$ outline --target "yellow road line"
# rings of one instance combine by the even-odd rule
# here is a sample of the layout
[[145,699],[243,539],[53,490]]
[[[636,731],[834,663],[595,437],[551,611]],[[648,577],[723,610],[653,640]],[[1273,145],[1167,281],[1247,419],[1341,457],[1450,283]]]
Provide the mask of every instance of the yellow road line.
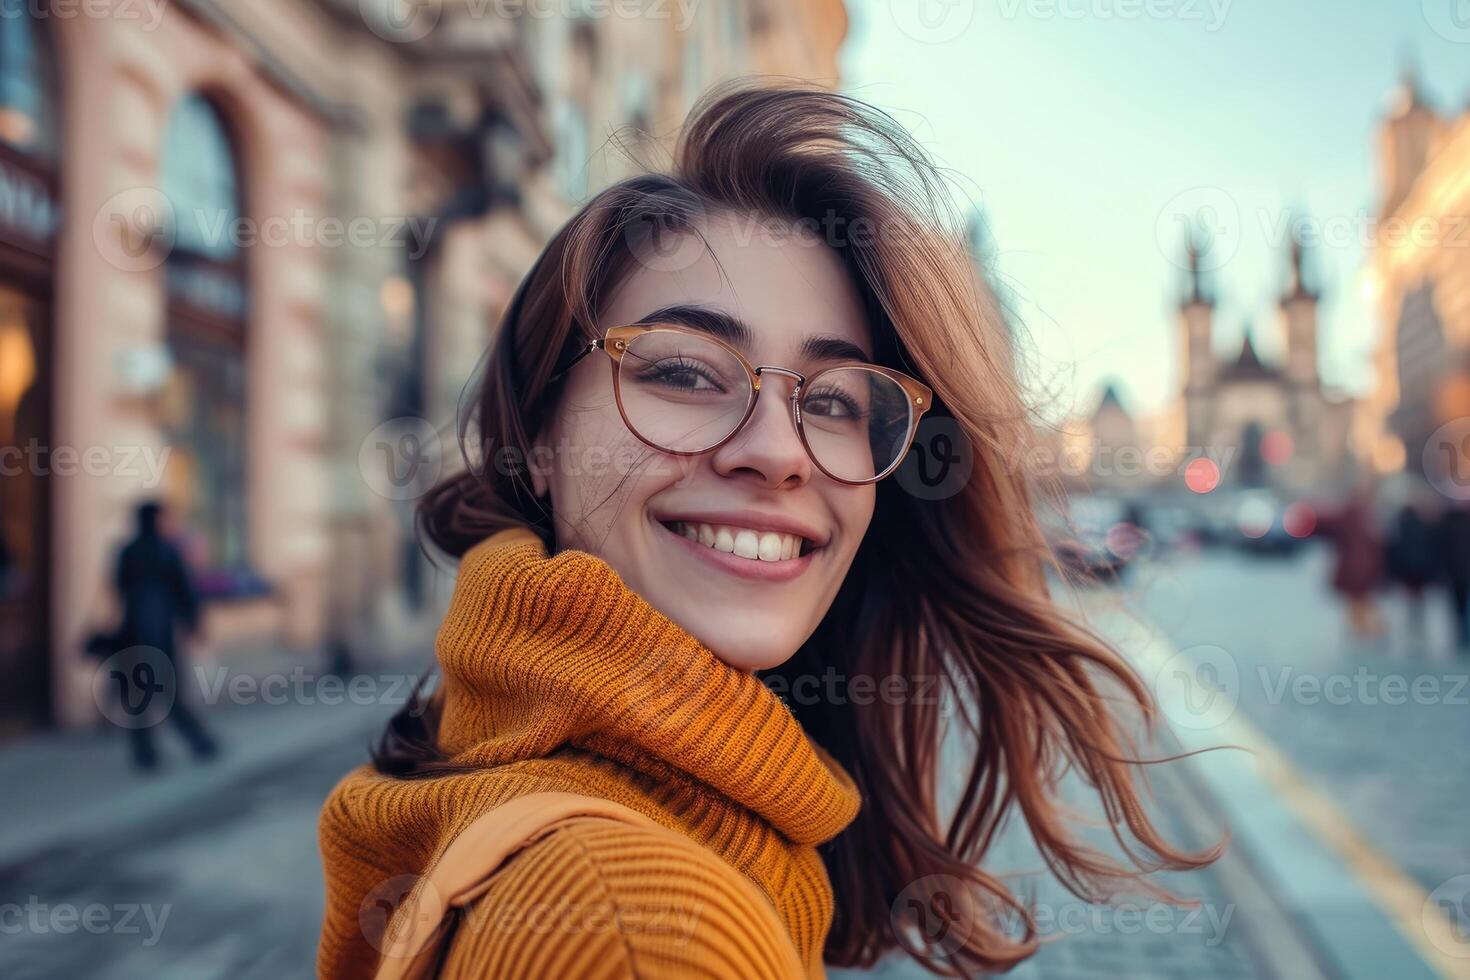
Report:
[[[1312,786],[1264,734],[1237,712],[1213,730],[1221,735],[1221,744],[1243,746],[1254,754],[1262,776],[1275,788],[1291,811],[1345,860],[1366,891],[1424,961],[1444,978],[1470,980],[1470,959],[1457,958],[1444,951],[1446,947],[1466,946],[1455,938],[1455,926],[1439,907],[1429,906],[1429,892],[1373,845],[1342,809]],[[1130,619],[1145,630],[1149,641],[1137,646],[1119,642],[1123,651],[1143,662],[1152,677],[1175,653],[1172,645],[1135,613]]]

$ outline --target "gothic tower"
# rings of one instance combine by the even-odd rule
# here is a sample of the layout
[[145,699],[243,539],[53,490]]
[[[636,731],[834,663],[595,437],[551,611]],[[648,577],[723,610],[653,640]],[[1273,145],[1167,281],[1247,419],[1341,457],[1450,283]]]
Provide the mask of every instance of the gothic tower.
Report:
[[1180,306],[1182,386],[1181,391],[1185,415],[1185,435],[1188,446],[1201,446],[1205,444],[1209,425],[1210,393],[1213,385],[1216,365],[1211,346],[1214,306],[1214,298],[1207,290],[1200,266],[1201,253],[1192,238],[1187,246],[1188,280]]
[[1304,273],[1304,247],[1299,237],[1293,234],[1290,250],[1287,284],[1280,301],[1286,353],[1287,357],[1286,372],[1288,379],[1297,385],[1314,389],[1319,385],[1318,364],[1317,310],[1320,294],[1306,283]]
[[1289,422],[1293,446],[1291,468],[1299,473],[1310,472],[1318,460],[1323,421],[1319,369],[1317,311],[1320,295],[1307,281],[1304,271],[1304,246],[1295,232],[1291,241],[1287,282],[1279,303],[1286,355],[1285,375],[1288,388]]

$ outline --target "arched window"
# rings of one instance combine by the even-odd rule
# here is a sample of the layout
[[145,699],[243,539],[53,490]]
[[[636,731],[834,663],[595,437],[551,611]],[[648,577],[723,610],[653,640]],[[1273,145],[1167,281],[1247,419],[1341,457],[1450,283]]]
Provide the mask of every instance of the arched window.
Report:
[[202,568],[201,583],[206,593],[233,594],[252,587],[247,571],[245,348],[248,299],[240,231],[242,201],[234,142],[215,104],[197,93],[179,102],[167,129],[161,166],[161,190],[172,206],[175,236],[166,266],[168,297],[168,342],[174,363],[162,407],[171,448],[168,497],[186,517],[186,539],[193,542],[192,559]]
[[58,147],[53,65],[49,46],[41,35],[42,28],[34,17],[22,11],[0,15],[0,141],[30,156],[46,160],[54,159]]
[[208,99],[196,94],[187,97],[179,104],[169,125],[162,163],[162,179],[166,194],[174,208],[177,235],[174,247],[199,255],[227,261],[234,257],[238,249],[237,226],[240,202],[234,154],[229,136],[215,107]]

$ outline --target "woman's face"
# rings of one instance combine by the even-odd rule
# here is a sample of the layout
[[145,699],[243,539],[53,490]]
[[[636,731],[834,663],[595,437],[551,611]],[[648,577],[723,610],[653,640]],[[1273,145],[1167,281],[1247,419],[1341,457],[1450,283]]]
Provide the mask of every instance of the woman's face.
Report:
[[[538,494],[550,493],[559,547],[590,551],[607,561],[630,587],[735,669],[769,668],[787,660],[814,631],[839,590],[874,512],[875,487],[842,485],[823,474],[807,455],[793,424],[790,400],[794,378],[769,372],[745,427],[717,450],[697,456],[672,456],[646,446],[626,428],[616,404],[608,356],[598,353],[583,359],[569,374],[555,415],[538,439],[533,479]],[[834,252],[816,239],[762,234],[758,217],[715,213],[702,222],[706,248],[692,245],[681,253],[689,265],[669,272],[635,262],[631,273],[607,300],[599,328],[657,320],[701,329],[721,320],[734,329],[725,338],[753,365],[775,365],[810,375],[831,362],[872,358],[872,341],[858,295]],[[783,534],[801,537],[800,554],[785,558],[797,543]]]

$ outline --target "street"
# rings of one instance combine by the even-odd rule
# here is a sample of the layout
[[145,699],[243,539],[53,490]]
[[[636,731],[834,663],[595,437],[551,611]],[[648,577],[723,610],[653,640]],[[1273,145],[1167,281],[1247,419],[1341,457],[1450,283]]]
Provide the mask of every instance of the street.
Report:
[[[55,813],[53,839],[21,858],[11,847],[0,860],[6,975],[19,978],[286,977],[311,976],[322,889],[315,837],[317,810],[336,779],[366,758],[366,743],[395,706],[258,705],[220,709],[207,716],[228,748],[207,770],[188,760],[171,732],[163,733],[171,765],[143,785],[124,767],[126,746],[114,732],[48,735],[0,747],[0,773],[19,794],[5,809],[3,837],[46,835],[46,813]],[[1226,707],[1257,728],[1305,779],[1328,796],[1356,829],[1427,894],[1470,869],[1463,803],[1470,798],[1470,766],[1459,756],[1470,730],[1463,681],[1467,664],[1441,649],[1346,642],[1333,600],[1325,590],[1325,557],[1310,551],[1288,559],[1260,560],[1219,553],[1169,559],[1144,570],[1122,590],[1091,592],[1084,603],[1127,650],[1130,609],[1145,616],[1181,655],[1207,665],[1218,699],[1167,700],[1170,674],[1139,667],[1159,692],[1174,728],[1217,743]],[[1023,872],[1017,886],[1032,888],[1046,946],[1014,975],[1027,978],[1333,976],[1343,972],[1306,915],[1292,908],[1271,877],[1289,858],[1235,847],[1218,865],[1194,875],[1167,875],[1159,883],[1201,904],[1191,910],[1136,897],[1111,908],[1078,902],[1041,874],[1035,853],[1014,826],[991,857],[995,868]],[[1158,814],[1171,839],[1194,847],[1210,843],[1231,815],[1232,786],[1208,781],[1194,759],[1150,768]],[[892,958],[874,976],[922,976],[910,963]],[[1085,811],[1087,790],[1068,782],[1065,794]],[[1411,692],[1401,704],[1388,678],[1400,674]],[[1383,919],[1370,900],[1352,912]],[[1322,843],[1324,860],[1342,863],[1330,843]],[[19,783],[28,766],[50,774]],[[1403,610],[1391,605],[1388,618],[1399,628]],[[1179,750],[1166,738],[1153,751]],[[202,772],[216,783],[201,790]]]
[[[3,975],[14,978],[114,978],[118,980],[312,977],[323,890],[315,824],[322,801],[339,778],[367,758],[366,746],[395,706],[254,706],[222,710],[223,719],[212,719],[226,749],[209,773],[226,781],[211,792],[197,790],[202,771],[167,730],[162,738],[171,765],[132,792],[132,806],[116,811],[114,831],[103,814],[81,833],[26,860],[0,865],[0,906],[6,907]],[[108,783],[119,775],[134,783],[121,733],[109,732],[105,738],[86,732],[81,746],[89,746],[91,758],[79,761],[69,792],[76,806],[95,801],[92,792],[116,792]],[[281,730],[289,734],[268,755],[258,752],[258,742]],[[8,773],[22,747],[0,749],[0,764]],[[19,809],[5,807],[5,835]]]
[[[1327,588],[1331,566],[1325,550],[1311,548],[1292,558],[1253,560],[1216,552],[1159,565],[1137,585],[1137,609],[1168,636],[1174,648],[1209,669],[1227,695],[1238,699],[1238,711],[1270,739],[1297,769],[1331,797],[1371,841],[1429,891],[1470,870],[1470,755],[1470,656],[1450,652],[1448,607],[1436,596],[1428,608],[1427,640],[1413,638],[1401,596],[1382,603],[1389,634],[1377,642],[1350,639],[1344,614]],[[1218,719],[1224,704],[1216,704],[1208,717],[1170,719],[1196,725]]]

